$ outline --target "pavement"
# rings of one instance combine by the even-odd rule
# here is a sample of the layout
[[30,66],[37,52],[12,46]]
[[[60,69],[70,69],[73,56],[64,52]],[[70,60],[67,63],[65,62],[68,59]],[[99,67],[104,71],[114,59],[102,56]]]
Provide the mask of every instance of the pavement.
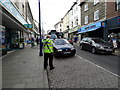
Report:
[[31,49],[30,45],[27,45],[27,47],[23,49],[16,50],[2,57],[2,88],[43,88],[41,89],[45,88],[47,89],[49,88],[48,83],[47,75],[46,70],[43,69],[43,56],[39,56],[39,49],[38,47],[32,48]]

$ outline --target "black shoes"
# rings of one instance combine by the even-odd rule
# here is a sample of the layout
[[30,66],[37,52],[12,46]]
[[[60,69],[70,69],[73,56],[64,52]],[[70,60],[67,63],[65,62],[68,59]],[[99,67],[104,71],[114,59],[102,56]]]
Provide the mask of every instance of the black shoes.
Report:
[[46,68],[48,67],[44,67],[44,70],[48,69]]
[[51,67],[50,70],[56,69],[55,68],[55,67]]
[[[55,67],[51,67],[50,70],[56,69],[55,68]],[[47,70],[47,68],[44,68],[44,70]]]

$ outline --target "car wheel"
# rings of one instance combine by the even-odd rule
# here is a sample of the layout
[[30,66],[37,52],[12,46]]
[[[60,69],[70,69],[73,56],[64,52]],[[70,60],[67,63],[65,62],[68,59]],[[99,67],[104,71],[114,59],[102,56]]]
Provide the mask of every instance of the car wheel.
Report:
[[71,56],[75,56],[75,53],[71,55]]
[[83,50],[83,46],[81,45],[79,46],[81,50]]
[[94,46],[91,51],[94,55],[96,52],[96,50]]

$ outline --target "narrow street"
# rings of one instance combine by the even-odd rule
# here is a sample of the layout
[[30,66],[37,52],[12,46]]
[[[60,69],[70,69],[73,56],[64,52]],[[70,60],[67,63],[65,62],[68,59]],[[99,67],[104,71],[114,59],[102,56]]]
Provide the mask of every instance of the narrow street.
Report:
[[[73,57],[55,58],[54,59],[54,63],[55,69],[50,71],[48,67],[47,71],[43,69],[43,55],[42,57],[38,56],[39,49],[38,47],[32,48],[29,47],[29,46],[24,49],[18,50],[17,50],[3,57],[2,64],[3,65],[2,70],[2,82],[3,80],[2,87],[5,88],[50,88],[51,90],[54,88],[97,88],[109,88],[109,90],[113,90],[113,88],[118,88],[118,77],[116,74],[109,72],[110,71],[106,68],[104,69],[98,66],[99,65],[93,64],[95,62],[91,61],[89,63],[89,59],[86,58],[81,55],[77,55],[79,51],[80,52],[89,56],[86,57],[92,58],[91,57],[93,54],[90,53],[85,51],[85,52],[78,49],[77,50],[77,54]],[[113,70],[116,68],[111,67],[111,69]],[[89,55],[85,53],[89,53],[91,55]],[[103,58],[102,55],[101,58]],[[97,60],[98,56],[96,59]],[[109,67],[110,69],[110,66],[108,66]]]
[[75,47],[77,51],[76,55],[77,55],[83,58],[84,59],[85,59],[92,62],[93,63],[94,63],[112,72],[118,75],[118,62],[119,58],[118,60],[119,56],[118,55],[112,54],[113,55],[107,54],[92,54],[91,52],[83,50],[80,50],[78,45],[79,44],[75,45]]
[[[56,68],[55,70],[51,71],[48,70],[49,84],[50,88],[117,88],[118,86],[118,78],[116,74],[115,73],[119,72],[117,71],[118,65],[117,60],[118,62],[117,56],[113,55],[107,55],[109,56],[101,55],[96,55],[89,53],[91,52],[82,51],[77,48],[79,47],[75,45],[77,52],[76,56],[73,57],[57,58],[54,59],[54,63]],[[108,61],[109,60],[112,62],[107,63]],[[107,60],[105,61],[103,63],[103,60]],[[105,68],[102,67],[106,66],[105,67]],[[101,58],[101,63],[100,61]]]

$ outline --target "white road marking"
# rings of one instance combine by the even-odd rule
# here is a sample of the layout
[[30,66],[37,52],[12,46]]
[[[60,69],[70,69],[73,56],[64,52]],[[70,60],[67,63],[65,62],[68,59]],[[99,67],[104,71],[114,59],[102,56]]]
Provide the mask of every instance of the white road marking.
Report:
[[114,75],[115,76],[120,78],[120,76],[104,68],[94,63],[83,58],[78,55],[74,55],[84,60],[85,61],[90,63],[104,70],[109,73]]

